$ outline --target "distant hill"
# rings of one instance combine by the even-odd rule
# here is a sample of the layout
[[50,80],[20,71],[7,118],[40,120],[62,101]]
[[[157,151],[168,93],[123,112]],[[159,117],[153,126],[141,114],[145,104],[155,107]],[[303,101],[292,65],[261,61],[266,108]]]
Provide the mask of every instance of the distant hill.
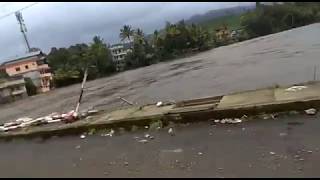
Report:
[[192,17],[185,21],[188,24],[193,24],[191,23],[198,24],[202,24],[206,22],[211,21],[218,18],[226,16],[230,16],[239,15],[251,10],[255,9],[255,5],[250,5],[252,6],[240,6],[229,8],[213,10],[211,10],[203,14],[200,14],[192,16]]
[[[255,9],[255,5],[250,5],[252,6],[240,6],[229,8],[219,9],[215,10],[211,10],[203,14],[198,14],[193,16],[186,20],[185,21],[186,24],[192,24],[192,23],[200,25],[211,30],[213,30],[223,24],[225,24],[231,29],[236,29],[241,26],[240,25],[240,15],[244,13]],[[150,34],[146,35],[146,39],[150,42],[154,34]],[[159,32],[161,35],[164,31],[164,29],[160,29]]]

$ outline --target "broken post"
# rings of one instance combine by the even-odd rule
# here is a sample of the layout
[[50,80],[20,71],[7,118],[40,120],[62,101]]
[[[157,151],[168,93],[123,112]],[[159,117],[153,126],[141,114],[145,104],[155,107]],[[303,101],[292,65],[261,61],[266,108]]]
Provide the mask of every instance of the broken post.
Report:
[[75,112],[76,113],[78,114],[79,109],[83,93],[84,87],[84,85],[86,81],[88,74],[88,65],[85,70],[85,71],[81,87],[81,90],[78,102],[76,107]]
[[130,105],[133,105],[133,103],[129,101],[128,101],[125,99],[121,97],[118,97],[118,98],[127,103]]

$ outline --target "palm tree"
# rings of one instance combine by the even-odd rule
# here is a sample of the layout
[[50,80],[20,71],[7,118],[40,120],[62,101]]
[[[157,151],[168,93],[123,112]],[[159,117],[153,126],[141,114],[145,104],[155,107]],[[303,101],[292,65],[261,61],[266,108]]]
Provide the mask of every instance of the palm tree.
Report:
[[144,35],[143,31],[139,28],[135,31],[135,36],[136,40],[139,40],[137,41],[141,44],[144,44]]
[[124,25],[122,29],[120,29],[120,35],[121,41],[125,41],[123,40],[128,39],[130,42],[130,37],[134,35],[134,29],[133,31],[130,25]]
[[153,46],[156,47],[157,45],[157,44],[159,37],[159,32],[156,30],[155,29],[153,36]]
[[166,28],[166,34],[173,37],[180,34],[180,31],[175,24],[171,24],[170,26]]

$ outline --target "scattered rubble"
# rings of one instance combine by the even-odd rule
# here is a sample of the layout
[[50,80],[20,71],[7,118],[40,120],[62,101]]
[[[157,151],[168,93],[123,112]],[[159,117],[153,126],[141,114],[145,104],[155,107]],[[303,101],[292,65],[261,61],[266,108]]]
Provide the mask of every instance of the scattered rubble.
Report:
[[168,152],[179,153],[183,152],[183,149],[179,148],[178,149],[170,150],[162,150],[162,152]]
[[149,134],[144,134],[146,135],[143,137],[148,138],[151,136]]
[[214,123],[220,123],[225,124],[226,123],[231,124],[235,124],[240,123],[244,120],[237,118],[232,119],[230,118],[224,118],[226,119],[217,120],[219,119],[215,120],[214,119]]
[[0,132],[4,132],[17,129],[20,128],[24,128],[30,126],[37,126],[45,124],[58,123],[58,122],[71,123],[76,121],[80,119],[81,118],[89,117],[88,115],[94,114],[98,112],[98,110],[90,110],[81,114],[80,116],[73,110],[66,113],[60,114],[56,112],[54,112],[46,116],[41,117],[34,119],[29,117],[25,117],[19,118],[11,122],[3,123],[5,124],[0,125]]
[[173,128],[169,128],[168,133],[172,136],[176,135],[175,134],[173,130]]
[[157,102],[156,106],[159,107],[161,107],[163,104],[164,103],[160,101],[158,102]]
[[124,165],[127,166],[130,164],[126,161],[125,163],[124,161]]
[[144,144],[148,142],[148,140],[144,139],[138,141],[139,143],[143,143]]
[[114,135],[115,131],[112,129],[108,132],[110,133],[101,134],[101,136],[106,137],[107,136],[112,137]]
[[317,110],[313,108],[312,108],[305,110],[305,113],[309,115],[315,115],[317,112]]
[[86,137],[84,134],[79,137],[82,139],[86,138]]

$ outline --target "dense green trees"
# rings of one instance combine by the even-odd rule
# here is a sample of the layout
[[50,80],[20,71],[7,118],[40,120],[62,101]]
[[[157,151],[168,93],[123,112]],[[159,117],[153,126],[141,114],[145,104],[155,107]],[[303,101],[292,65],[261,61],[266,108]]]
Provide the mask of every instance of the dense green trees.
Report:
[[105,76],[115,72],[115,67],[113,63],[111,54],[107,46],[100,37],[96,36],[93,38],[93,42],[88,45],[86,44],[79,44],[73,45],[68,48],[52,48],[48,56],[48,62],[54,73],[54,82],[56,86],[63,86],[78,82],[80,82],[84,73],[86,67],[89,66],[89,72],[88,79],[93,79]]
[[[188,26],[183,20],[175,24],[171,24],[170,22],[167,22],[164,30],[161,32],[155,30],[151,39],[152,40],[147,40],[142,30],[140,29],[133,30],[133,43],[132,52],[126,56],[126,69],[130,69],[149,65],[161,61],[163,61],[177,57],[178,57],[194,50],[205,50],[213,46],[212,35],[209,31],[202,28],[194,24]],[[124,36],[123,34],[124,30],[122,28],[120,31],[120,37]],[[130,27],[129,25],[124,27]]]
[[269,6],[265,6],[261,4],[259,6],[254,12],[250,12],[246,14],[242,17],[241,23],[245,28],[246,32],[248,33],[250,37],[256,37],[278,32],[289,29],[302,26],[316,22],[320,20],[320,3],[311,3],[313,2],[305,3],[306,2],[300,3],[296,2],[294,3],[286,3],[278,5]]
[[28,96],[32,96],[37,94],[37,88],[34,84],[32,80],[29,78],[24,78],[25,84],[26,89]]

